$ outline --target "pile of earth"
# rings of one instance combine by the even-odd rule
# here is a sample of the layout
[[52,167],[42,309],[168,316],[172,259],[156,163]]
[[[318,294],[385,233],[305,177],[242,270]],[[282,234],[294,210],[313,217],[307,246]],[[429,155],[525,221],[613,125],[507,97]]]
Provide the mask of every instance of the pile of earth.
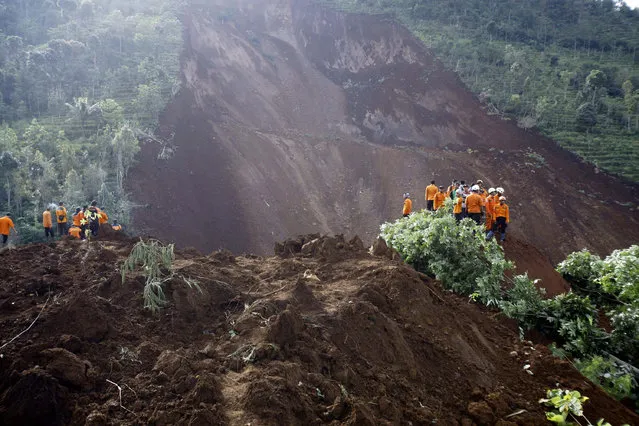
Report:
[[441,289],[437,282],[407,266],[380,241],[369,251],[358,238],[308,236],[277,244],[274,257],[236,256],[221,250],[205,256],[191,248],[176,252],[173,277],[165,286],[168,305],[155,314],[143,308],[144,277],[134,274],[122,282],[119,267],[136,242],[122,237],[85,243],[71,240],[15,248],[0,252],[0,424],[57,425],[147,424],[152,425],[204,425],[431,424],[544,424],[544,410],[537,402],[549,387],[575,388],[590,397],[585,413],[594,418],[604,417],[614,424],[639,424],[639,418],[578,374],[568,362],[553,357],[545,347],[524,342],[496,315]]
[[315,0],[189,0],[183,19],[185,37],[180,91],[165,110],[157,131],[158,143],[145,143],[127,182],[137,206],[133,221],[138,230],[206,252],[222,247],[237,252],[268,253],[276,241],[311,232],[357,234],[370,241],[379,233],[379,224],[400,217],[404,192],[411,192],[415,210],[425,208],[424,188],[432,178],[445,187],[452,179],[483,180],[487,187],[505,187],[511,211],[510,234],[539,248],[555,264],[568,254],[585,247],[603,256],[639,241],[639,186],[599,172],[550,140],[492,114],[423,43],[389,17],[349,14],[326,7]]

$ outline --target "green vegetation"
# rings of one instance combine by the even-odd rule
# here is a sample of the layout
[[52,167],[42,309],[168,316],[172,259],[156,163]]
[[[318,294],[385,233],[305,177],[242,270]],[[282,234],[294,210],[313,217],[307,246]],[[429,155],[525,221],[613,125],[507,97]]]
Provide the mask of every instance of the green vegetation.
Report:
[[[585,251],[573,253],[558,266],[558,271],[571,282],[573,291],[549,299],[543,298],[544,290],[537,287],[537,283],[524,274],[508,279],[503,273],[514,266],[506,261],[502,249],[495,241],[485,241],[483,227],[466,218],[458,224],[450,213],[450,202],[446,207],[434,213],[423,211],[381,226],[381,235],[389,245],[398,251],[406,261],[422,272],[436,276],[445,288],[490,306],[496,306],[508,317],[517,320],[521,331],[536,329],[553,339],[562,348],[557,352],[573,358],[574,365],[585,375],[615,397],[639,402],[639,369],[633,366],[639,364],[639,246],[633,246],[625,250],[617,250],[603,260]],[[602,312],[610,319],[610,332],[599,326],[599,319]]]
[[23,243],[40,234],[41,214],[47,204],[61,200],[70,208],[96,198],[111,216],[126,224],[131,206],[124,189],[124,180],[139,150],[139,139],[158,139],[152,136],[159,114],[178,87],[179,55],[182,48],[182,28],[178,19],[179,3],[172,0],[18,0],[0,4],[0,211],[11,211],[17,219]]
[[387,13],[396,17],[427,45],[432,48],[448,67],[456,72],[462,80],[494,114],[517,121],[520,127],[527,129],[535,127],[561,145],[601,168],[637,181],[639,177],[639,12],[612,0],[536,0],[523,2],[516,0],[320,0],[340,8],[367,13]]
[[[594,425],[584,416],[583,409],[583,405],[589,398],[583,396],[577,391],[557,389],[547,390],[547,398],[540,399],[538,402],[554,409],[547,413],[547,419],[552,422],[561,425],[570,425],[577,424],[581,425],[579,419],[585,420],[587,425]],[[604,418],[597,421],[596,426],[611,426],[610,423],[604,421]],[[575,423],[569,422],[569,419],[575,420]]]

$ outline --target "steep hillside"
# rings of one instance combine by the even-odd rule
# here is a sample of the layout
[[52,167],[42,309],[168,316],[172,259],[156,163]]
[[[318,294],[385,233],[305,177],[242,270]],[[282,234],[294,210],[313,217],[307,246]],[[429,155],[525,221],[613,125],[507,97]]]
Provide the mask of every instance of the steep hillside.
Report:
[[182,60],[183,89],[164,113],[160,133],[170,144],[172,156],[162,155],[156,144],[143,146],[140,163],[130,176],[129,185],[140,205],[134,219],[141,229],[185,245],[207,250],[223,246],[235,251],[269,252],[274,241],[303,232],[353,232],[369,238],[376,234],[380,223],[399,216],[402,192],[411,191],[419,208],[424,207],[423,189],[432,178],[445,185],[454,178],[470,180],[481,178],[489,185],[505,186],[513,214],[512,234],[542,249],[555,262],[567,253],[585,246],[604,253],[639,240],[638,187],[606,176],[546,139],[486,113],[453,73],[446,71],[441,63],[402,27],[382,17],[350,15],[320,7],[303,0],[270,2],[215,2],[206,6],[193,5],[184,17],[186,47]]
[[[521,342],[513,330],[499,322],[499,316],[440,289],[439,284],[402,263],[388,258],[394,254],[378,246],[377,256],[370,255],[358,238],[305,236],[277,245],[277,257],[235,256],[223,251],[204,256],[192,250],[179,251],[173,264],[175,277],[165,285],[168,305],[155,315],[142,308],[144,277],[133,274],[123,283],[119,267],[136,241],[108,238],[88,243],[66,240],[50,244],[31,245],[0,251],[0,423],[6,425],[212,425],[427,424],[530,425],[545,424],[544,408],[537,402],[547,389],[558,386],[578,390],[591,398],[586,405],[586,415],[592,418],[604,417],[613,424],[639,424],[637,416],[579,375],[568,362],[553,357],[544,346]],[[182,276],[199,287],[188,288]]]

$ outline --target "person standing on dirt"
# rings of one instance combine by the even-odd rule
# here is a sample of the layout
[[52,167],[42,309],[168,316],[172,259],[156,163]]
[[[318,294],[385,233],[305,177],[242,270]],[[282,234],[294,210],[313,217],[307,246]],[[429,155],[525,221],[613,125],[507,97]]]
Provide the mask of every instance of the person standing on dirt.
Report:
[[509,207],[506,203],[506,197],[500,195],[499,199],[499,203],[494,208],[494,213],[496,218],[495,223],[492,230],[487,234],[486,238],[487,240],[491,239],[495,232],[499,232],[501,235],[500,241],[505,241],[506,237],[506,230],[510,220]]
[[403,195],[404,199],[403,208],[403,217],[407,217],[411,214],[412,210],[412,201],[410,198],[410,194],[408,193],[404,193]]
[[451,184],[447,189],[446,194],[446,196],[448,196],[453,200],[455,200],[455,194],[458,187],[458,183],[457,180],[453,180]]
[[7,215],[0,217],[0,235],[2,235],[2,245],[4,246],[7,244],[9,235],[12,228],[17,237],[18,233],[11,218],[13,216],[9,213],[5,214]]
[[429,211],[433,211],[434,209],[434,199],[435,195],[438,191],[438,189],[436,185],[435,186],[435,181],[433,180],[430,185],[427,186],[425,190],[425,198],[427,202],[427,210]]
[[433,201],[433,207],[435,211],[437,210],[444,205],[444,203],[446,196],[443,186],[439,186],[439,190],[438,191],[435,195]]
[[54,236],[54,233],[52,223],[51,207],[47,207],[42,216],[43,218],[43,225],[45,233],[45,237],[47,240],[50,236],[53,240]]
[[88,212],[88,206],[84,205],[79,213],[80,219],[81,239],[85,239],[87,235],[88,221],[88,220],[86,216]]
[[493,188],[489,188],[488,192],[488,196],[486,197],[485,204],[485,210],[486,214],[485,223],[485,231],[489,233],[492,228],[495,220],[494,215],[494,207],[496,203],[494,195],[496,194],[496,190]]
[[57,208],[56,213],[56,218],[58,230],[58,234],[61,236],[65,235],[67,230],[67,211],[65,207],[63,202],[59,202],[58,210]]
[[482,209],[483,205],[483,200],[479,193],[480,187],[475,184],[472,188],[472,193],[466,199],[466,207],[468,216],[473,220],[479,225],[481,222]]
[[97,207],[97,201],[92,201],[91,205],[84,214],[86,221],[87,219],[88,228],[90,231],[92,236],[97,237],[99,230],[99,223],[101,215],[100,211]]
[[460,194],[461,195],[457,196],[454,202],[454,206],[453,213],[455,218],[457,222],[460,222],[463,218],[463,204],[464,200],[462,195]]

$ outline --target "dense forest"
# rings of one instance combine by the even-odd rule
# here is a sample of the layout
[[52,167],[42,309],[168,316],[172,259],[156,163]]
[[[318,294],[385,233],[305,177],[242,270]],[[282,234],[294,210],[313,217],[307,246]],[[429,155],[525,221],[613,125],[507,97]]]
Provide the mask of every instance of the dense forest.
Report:
[[124,180],[139,148],[139,140],[158,140],[152,135],[160,112],[179,87],[179,57],[182,46],[182,27],[179,21],[180,3],[170,0],[18,0],[0,3],[0,212],[11,211],[18,220],[23,242],[34,240],[41,232],[41,214],[47,204],[64,201],[70,209],[95,199],[107,209],[109,215],[126,224],[132,204],[125,194]]
[[604,170],[639,181],[639,10],[631,9],[622,2],[610,0],[373,0],[322,0],[347,10],[369,13],[386,13],[394,15],[436,52],[439,56],[485,104],[490,112],[512,120],[524,129],[536,129]]

